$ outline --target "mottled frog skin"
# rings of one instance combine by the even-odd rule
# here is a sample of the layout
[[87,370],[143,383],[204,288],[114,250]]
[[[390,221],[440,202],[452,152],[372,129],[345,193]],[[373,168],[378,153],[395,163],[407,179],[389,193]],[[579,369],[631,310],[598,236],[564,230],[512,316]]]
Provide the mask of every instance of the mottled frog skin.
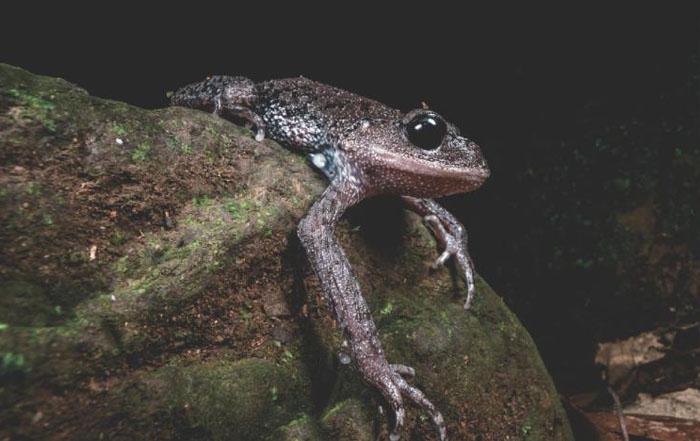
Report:
[[472,261],[467,251],[467,237],[463,226],[446,210],[430,198],[476,190],[488,177],[490,172],[478,145],[461,135],[458,129],[432,110],[420,108],[404,113],[367,98],[301,77],[255,83],[244,77],[212,76],[200,82],[184,86],[171,96],[172,104],[214,112],[224,118],[245,121],[254,127],[256,140],[260,141],[267,136],[296,151],[308,155],[311,163],[326,175],[330,184],[299,224],[298,235],[321,285],[324,295],[347,341],[351,359],[364,380],[379,391],[393,410],[394,419],[390,437],[392,441],[399,440],[405,417],[404,399],[408,399],[431,415],[441,440],[447,440],[444,418],[422,391],[410,385],[404,378],[414,376],[414,370],[407,366],[389,363],[384,354],[374,322],[349,263],[334,234],[335,226],[347,208],[368,197],[385,194],[401,196],[409,208],[422,216],[443,250],[433,265],[439,267],[452,257],[466,282],[465,310],[469,308],[474,296],[474,273]]

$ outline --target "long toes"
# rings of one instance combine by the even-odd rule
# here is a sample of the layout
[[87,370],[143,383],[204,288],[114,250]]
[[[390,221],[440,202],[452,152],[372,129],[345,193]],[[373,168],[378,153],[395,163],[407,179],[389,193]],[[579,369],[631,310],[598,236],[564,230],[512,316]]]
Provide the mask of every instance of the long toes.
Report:
[[399,374],[400,375],[411,378],[415,377],[415,371],[412,367],[400,364],[391,364],[390,366],[393,370],[395,372]]
[[449,234],[440,220],[436,215],[431,214],[424,216],[423,220],[425,224],[431,231],[441,245],[441,246],[445,246],[445,242]]
[[373,383],[382,395],[387,403],[392,408],[394,419],[393,426],[390,433],[390,441],[398,441],[405,421],[405,410],[401,391],[396,380],[398,378],[403,380],[390,366],[386,364],[380,368],[380,372],[374,372],[372,376],[374,380]]
[[464,303],[463,309],[466,311],[470,310],[473,303],[474,297],[474,288],[473,287],[469,288],[468,287],[467,297]]
[[439,411],[425,396],[423,392],[407,383],[402,378],[398,382],[402,394],[408,397],[413,402],[429,414],[438,432],[440,441],[447,441],[447,432],[443,416]]
[[434,269],[437,269],[443,266],[444,266],[445,262],[450,258],[452,254],[449,250],[444,250],[441,254],[434,262],[431,267]]
[[465,280],[467,288],[467,297],[464,304],[464,309],[469,310],[471,306],[474,299],[475,293],[475,285],[473,264],[468,256],[462,256],[459,260],[463,271],[465,276]]
[[394,408],[394,413],[395,419],[394,426],[389,436],[390,441],[399,441],[401,437],[401,431],[403,427],[405,419],[405,410],[402,404],[398,408]]

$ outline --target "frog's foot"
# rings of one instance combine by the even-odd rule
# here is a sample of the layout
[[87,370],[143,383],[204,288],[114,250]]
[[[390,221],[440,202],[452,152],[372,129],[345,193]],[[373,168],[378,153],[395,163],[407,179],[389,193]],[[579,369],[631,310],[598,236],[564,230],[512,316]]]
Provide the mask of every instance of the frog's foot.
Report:
[[450,257],[454,257],[457,268],[464,277],[467,289],[467,297],[464,305],[465,311],[470,308],[475,294],[474,271],[473,263],[467,251],[467,233],[461,223],[448,211],[432,199],[426,199],[409,196],[403,196],[402,198],[409,209],[422,216],[427,227],[431,230],[443,251],[433,264],[433,269],[443,266]]
[[436,214],[429,214],[424,217],[424,222],[434,235],[443,251],[433,264],[432,268],[436,269],[443,266],[450,257],[454,257],[458,268],[464,276],[467,288],[467,296],[463,309],[468,310],[473,302],[475,291],[474,272],[474,268],[472,260],[467,251],[467,236],[464,227],[460,224],[456,222],[444,222]]
[[230,105],[224,106],[222,96],[220,93],[214,100],[214,108],[213,113],[218,116],[231,116],[242,119],[247,123],[246,127],[251,128],[247,125],[254,127],[255,136],[254,137],[256,141],[260,142],[265,139],[264,124],[262,118],[247,107],[236,105]]
[[422,391],[417,388],[410,385],[400,376],[396,374],[395,378],[396,382],[404,396],[408,397],[412,402],[429,414],[438,432],[440,441],[447,441],[447,432],[444,419],[442,415],[432,403],[427,399]]
[[394,419],[393,425],[389,437],[390,441],[396,441],[400,440],[400,434],[405,421],[405,409],[402,396],[402,390],[398,385],[397,378],[404,381],[384,360],[379,360],[377,364],[368,359],[363,360],[368,364],[364,367],[359,364],[357,366],[363,378],[377,389],[382,395],[393,411]]
[[391,369],[396,373],[402,376],[410,378],[414,378],[415,376],[415,371],[412,367],[400,364],[390,364]]
[[383,360],[377,359],[372,362],[370,357],[360,358],[365,362],[357,365],[364,379],[377,388],[394,412],[394,423],[389,437],[390,441],[398,441],[405,419],[405,411],[403,399],[407,398],[429,414],[438,432],[440,441],[447,441],[444,418],[434,405],[426,398],[422,391],[413,386],[409,385],[402,375],[415,376],[415,369],[401,364],[388,364]]

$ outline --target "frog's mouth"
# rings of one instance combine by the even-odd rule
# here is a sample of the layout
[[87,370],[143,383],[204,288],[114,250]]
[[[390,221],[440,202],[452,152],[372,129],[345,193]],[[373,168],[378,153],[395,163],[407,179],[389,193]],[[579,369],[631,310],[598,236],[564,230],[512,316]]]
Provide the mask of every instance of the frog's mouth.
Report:
[[469,186],[474,188],[480,186],[490,175],[490,171],[485,162],[476,163],[472,166],[468,165],[462,166],[455,166],[441,162],[428,160],[410,156],[404,156],[382,149],[378,149],[374,152],[380,157],[379,163],[389,168],[431,179],[438,181],[443,180],[463,182]]

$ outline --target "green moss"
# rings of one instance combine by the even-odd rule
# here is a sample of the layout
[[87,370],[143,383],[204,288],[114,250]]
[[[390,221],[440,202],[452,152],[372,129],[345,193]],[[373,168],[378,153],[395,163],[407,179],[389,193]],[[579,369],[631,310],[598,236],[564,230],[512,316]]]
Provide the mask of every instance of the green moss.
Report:
[[285,425],[280,427],[272,433],[268,439],[268,441],[320,441],[324,438],[321,438],[319,431],[314,421],[309,415],[305,413]]
[[129,260],[128,256],[123,256],[118,259],[115,262],[113,266],[115,272],[119,273],[123,273],[122,274],[127,272],[129,268]]
[[10,352],[0,353],[0,379],[1,377],[23,372],[27,370],[28,366],[26,364],[24,355]]
[[195,206],[200,207],[205,207],[210,205],[212,201],[208,195],[201,195],[193,197],[192,202]]
[[175,151],[180,150],[180,144],[178,140],[173,137],[169,137],[165,139],[165,143],[168,148]]
[[248,217],[250,210],[254,207],[254,203],[248,200],[234,199],[229,198],[224,201],[224,206],[226,210],[231,214],[234,219],[239,220],[243,219]]
[[38,183],[34,182],[29,182],[26,187],[26,193],[31,196],[36,197],[40,195],[41,195],[41,187]]
[[165,384],[162,390],[164,401],[175,414],[179,414],[181,409],[187,409],[183,423],[190,427],[203,429],[215,440],[264,440],[274,430],[308,408],[308,397],[303,390],[302,376],[297,366],[282,367],[268,361],[255,359],[248,359],[232,362],[222,360],[187,366],[172,365],[162,369],[154,375]]
[[387,302],[384,306],[380,311],[381,316],[386,316],[390,314],[393,310],[393,305],[391,302]]
[[56,123],[52,118],[52,114],[55,107],[54,103],[40,96],[33,95],[31,92],[23,89],[10,88],[6,90],[9,95],[19,100],[26,109],[22,112],[22,117],[33,118],[37,120],[48,130],[52,132],[56,130]]
[[109,240],[112,245],[117,246],[123,245],[126,241],[126,235],[120,230],[115,230],[109,235]]
[[150,141],[143,141],[137,145],[137,146],[132,152],[131,156],[132,160],[137,161],[145,161],[148,157],[152,147]]
[[366,405],[361,401],[354,399],[350,399],[337,403],[330,409],[323,414],[320,420],[322,429],[328,434],[328,438],[339,441],[374,441],[374,421]]
[[127,129],[123,126],[116,123],[115,122],[112,126],[112,133],[118,136],[122,137],[128,134]]

